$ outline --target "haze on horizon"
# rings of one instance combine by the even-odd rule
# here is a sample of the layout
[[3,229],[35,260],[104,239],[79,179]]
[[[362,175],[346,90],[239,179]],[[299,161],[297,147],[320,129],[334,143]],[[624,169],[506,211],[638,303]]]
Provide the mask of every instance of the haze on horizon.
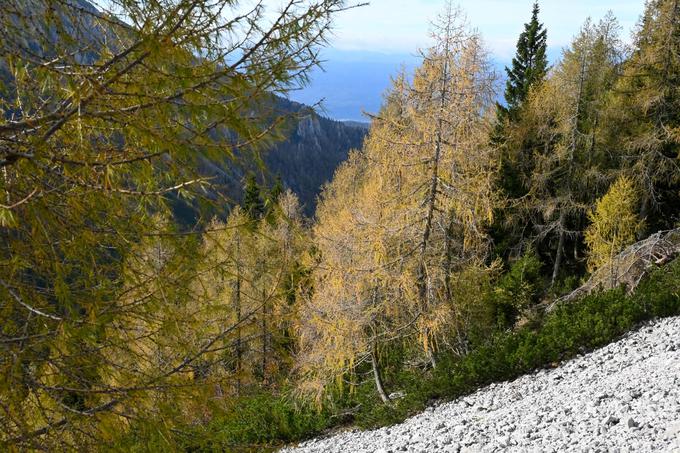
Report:
[[[347,11],[338,16],[331,47],[347,51],[370,51],[389,54],[409,54],[420,48],[427,46],[429,25],[433,18],[442,11],[445,0],[370,0],[369,5]],[[574,0],[567,2],[560,0],[541,0],[539,4],[541,11],[541,19],[548,30],[550,48],[561,48],[568,45],[582,23],[589,17],[597,20],[612,10],[623,27],[622,38],[627,41],[643,10],[645,0]],[[460,0],[453,5],[458,4],[472,26],[479,30],[492,53],[501,62],[513,57],[518,36],[529,17],[534,0]]]
[[[332,118],[365,121],[362,111],[375,112],[379,109],[383,93],[390,83],[390,78],[403,65],[410,69],[417,63],[416,51],[428,45],[430,23],[443,8],[445,0],[371,0],[369,5],[349,10],[338,16],[329,47],[324,53],[325,58],[324,71],[317,70],[312,76],[310,85],[290,95],[293,100],[312,105],[323,99],[323,113]],[[644,7],[644,0],[573,0],[569,2],[558,0],[542,0],[540,19],[548,30],[549,58],[555,62],[588,17],[596,21],[612,11],[622,26],[621,38],[626,42],[632,42],[632,35]],[[470,24],[480,32],[501,75],[503,67],[511,62],[518,37],[529,18],[534,0],[459,0],[458,4],[467,17]],[[268,4],[275,7],[280,0],[272,1]]]

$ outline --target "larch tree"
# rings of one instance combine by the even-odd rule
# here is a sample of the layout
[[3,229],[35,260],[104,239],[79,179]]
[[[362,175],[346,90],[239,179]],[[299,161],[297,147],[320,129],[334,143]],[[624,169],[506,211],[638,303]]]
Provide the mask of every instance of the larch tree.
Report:
[[673,0],[654,0],[648,2],[637,31],[632,55],[626,63],[623,75],[614,90],[606,110],[607,134],[612,152],[619,160],[619,166],[627,169],[628,174],[636,180],[636,185],[642,189],[640,212],[648,227],[654,230],[673,227],[680,217],[680,129],[680,2]]
[[[163,319],[156,324],[165,330],[199,328],[193,316],[182,317],[194,302],[188,272],[195,268],[197,240],[176,230],[170,207],[172,197],[210,199],[206,181],[197,174],[198,164],[204,155],[240,155],[274,140],[283,121],[273,108],[272,96],[304,83],[309,70],[318,62],[318,48],[325,43],[334,16],[344,8],[342,0],[287,0],[273,16],[259,3],[248,9],[235,0],[170,0],[164,1],[110,0],[92,3],[55,0],[6,0],[0,9],[0,239],[0,377],[0,448],[66,450],[86,447],[117,425],[110,420],[123,420],[132,405],[125,405],[146,392],[165,392],[170,395],[213,346],[232,334],[238,324],[224,324],[190,347],[178,346],[175,357],[156,369],[130,365],[124,350],[138,356],[137,341],[124,342],[110,330],[136,316]],[[133,261],[140,261],[147,237],[161,240],[166,256],[147,279],[135,280],[145,274],[128,272]],[[118,365],[125,370],[124,379],[106,379]]]
[[[200,264],[193,285],[198,307],[208,315],[203,321],[204,328],[199,334],[205,336],[221,325],[232,327],[229,335],[224,337],[211,351],[212,357],[202,357],[202,377],[214,381],[219,396],[226,394],[239,394],[257,387],[272,387],[280,381],[284,371],[291,368],[293,316],[296,310],[296,296],[301,277],[300,260],[306,244],[299,203],[296,196],[289,191],[280,195],[270,217],[256,222],[240,206],[234,209],[225,223],[213,221],[207,229],[204,238]],[[209,318],[220,313],[223,317]]]
[[[585,240],[589,250],[588,264],[591,272],[613,261],[616,255],[627,246],[636,242],[637,235],[643,227],[643,223],[638,216],[639,192],[636,188],[632,179],[623,175],[615,181],[604,196],[598,200],[594,210],[589,215],[591,223],[585,233]],[[612,275],[612,287],[616,286],[617,275]],[[616,270],[616,266],[611,266],[612,272]]]
[[[382,383],[376,357],[379,341],[386,326],[388,309],[393,308],[384,298],[375,298],[379,282],[375,262],[383,259],[385,251],[373,235],[374,218],[379,215],[377,209],[367,209],[363,206],[373,200],[365,200],[361,194],[367,162],[363,153],[353,152],[337,171],[332,181],[324,190],[317,209],[317,221],[314,227],[314,254],[309,257],[310,266],[313,270],[312,289],[301,309],[297,329],[300,346],[298,365],[301,378],[300,391],[304,396],[314,396],[319,404],[329,384],[349,379],[352,383],[354,370],[365,362],[371,364],[380,396],[386,402],[388,397]],[[402,307],[402,313],[406,313],[407,307]]]
[[[213,312],[221,312],[230,318],[222,324],[235,327],[231,335],[227,336],[220,344],[224,347],[224,353],[218,356],[220,361],[213,359],[214,363],[203,362],[208,375],[226,375],[231,378],[219,383],[219,393],[241,393],[242,389],[253,384],[255,374],[252,365],[254,360],[249,343],[255,332],[254,326],[260,307],[256,306],[250,285],[255,271],[256,252],[251,217],[238,206],[230,214],[226,222],[213,221],[208,227],[204,235],[201,254],[201,267],[193,284],[197,299],[203,307],[214,307]],[[204,331],[210,332],[218,325],[206,325]],[[215,368],[215,363],[222,365]]]
[[318,254],[313,274],[314,291],[305,307],[305,323],[300,332],[302,353],[300,359],[304,390],[320,396],[333,379],[352,379],[352,373],[363,364],[370,364],[378,393],[385,402],[389,400],[380,372],[380,351],[415,337],[419,339],[419,351],[410,346],[411,353],[423,356],[434,366],[438,341],[447,339],[462,318],[456,314],[456,291],[452,290],[452,277],[475,266],[484,271],[480,265],[487,256],[488,244],[485,229],[491,219],[495,201],[493,153],[487,139],[492,122],[494,79],[479,37],[468,29],[458,12],[449,5],[433,28],[434,45],[422,53],[423,61],[410,82],[404,74],[396,78],[381,110],[374,120],[363,150],[357,153],[338,171],[322,197],[314,233]]
[[493,187],[495,154],[494,149],[485,144],[490,125],[490,115],[493,110],[495,76],[491,70],[480,37],[468,29],[460,14],[449,5],[446,11],[433,26],[433,35],[436,44],[423,54],[424,64],[417,70],[410,91],[410,120],[403,136],[410,141],[417,160],[405,161],[405,165],[416,165],[420,171],[409,172],[409,182],[413,191],[411,221],[419,230],[417,267],[412,271],[416,274],[417,292],[423,313],[431,313],[431,318],[424,314],[421,319],[421,338],[426,352],[432,356],[431,341],[435,341],[442,328],[441,321],[452,317],[438,314],[451,296],[451,275],[472,261],[485,257],[488,251],[488,240],[485,228],[492,220],[496,197]]
[[269,216],[262,219],[258,228],[254,233],[256,264],[251,281],[254,297],[262,308],[257,315],[259,332],[257,346],[260,359],[258,369],[262,384],[271,386],[277,383],[285,371],[290,370],[294,339],[292,333],[294,316],[298,309],[297,296],[303,271],[301,267],[301,257],[307,248],[307,231],[303,228],[301,209],[297,196],[288,190],[278,197]]

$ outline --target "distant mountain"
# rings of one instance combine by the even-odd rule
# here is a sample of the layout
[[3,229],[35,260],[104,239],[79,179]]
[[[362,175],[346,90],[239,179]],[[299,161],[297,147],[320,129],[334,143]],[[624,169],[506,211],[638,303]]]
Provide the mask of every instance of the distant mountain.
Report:
[[356,51],[348,51],[333,49],[325,49],[322,54],[323,65],[312,72],[310,84],[303,89],[291,93],[291,98],[295,101],[311,105],[323,100],[322,106],[324,113],[333,118],[343,120],[368,121],[363,112],[374,114],[377,113],[382,103],[382,96],[391,83],[391,78],[395,76],[403,66],[409,73],[418,65],[418,59],[415,55],[403,54],[385,54],[376,52]]
[[[345,123],[329,119],[313,112],[299,121],[287,140],[274,146],[264,157],[267,167],[272,173],[280,175],[285,185],[298,194],[306,214],[311,215],[314,211],[316,204],[316,198],[320,191],[321,186],[330,180],[339,164],[346,160],[351,149],[357,149],[361,147],[368,128],[352,123]],[[292,110],[309,109],[301,104],[280,100]]]
[[263,186],[270,186],[278,175],[285,186],[297,194],[307,216],[313,216],[316,205],[316,199],[323,185],[330,180],[339,164],[346,160],[350,150],[360,148],[368,131],[368,123],[334,121],[318,114],[309,107],[277,96],[276,101],[278,110],[295,115],[295,120],[288,128],[287,138],[262,153],[263,168],[254,158],[226,159],[222,161],[206,160],[201,172],[208,176],[217,177],[212,182],[224,190],[229,197],[239,200],[244,177],[249,172],[253,172]]

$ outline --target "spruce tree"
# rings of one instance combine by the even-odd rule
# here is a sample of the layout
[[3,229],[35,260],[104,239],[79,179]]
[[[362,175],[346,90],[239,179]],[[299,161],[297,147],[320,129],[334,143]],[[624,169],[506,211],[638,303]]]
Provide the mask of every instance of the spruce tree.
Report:
[[548,64],[546,52],[547,46],[547,31],[537,18],[540,11],[537,1],[533,6],[532,16],[530,22],[526,23],[525,27],[518,40],[516,54],[512,61],[512,68],[505,67],[508,78],[506,83],[505,98],[507,106],[500,111],[508,115],[511,120],[516,119],[518,112],[528,95],[531,86],[543,80],[547,72]]
[[279,202],[279,198],[284,194],[284,187],[282,179],[280,175],[277,175],[273,185],[268,189],[266,194],[263,194],[264,201],[263,210],[263,217],[271,224],[275,223],[277,216],[277,207]]
[[[500,160],[498,182],[499,187],[510,200],[522,199],[527,193],[528,181],[535,165],[531,150],[535,146],[532,136],[522,131],[522,140],[515,140],[522,128],[520,111],[525,103],[531,88],[544,80],[547,74],[548,64],[546,53],[547,45],[547,31],[537,18],[540,11],[538,3],[534,3],[530,22],[526,23],[517,43],[516,55],[513,59],[511,68],[505,68],[508,77],[506,82],[505,99],[506,106],[497,103],[497,121],[495,129],[491,135],[491,143],[499,149]],[[532,225],[520,225],[518,231],[513,231],[510,218],[516,215],[509,208],[498,213],[497,221],[492,230],[498,254],[507,255],[518,236],[532,229]],[[520,245],[518,256],[523,253]]]
[[244,189],[243,203],[242,204],[244,210],[251,219],[256,220],[261,218],[264,213],[264,203],[261,196],[261,190],[257,182],[255,175],[250,172],[246,178]]
[[280,175],[277,175],[273,186],[269,191],[269,198],[272,204],[276,203],[281,195],[284,193],[284,187],[282,179]]

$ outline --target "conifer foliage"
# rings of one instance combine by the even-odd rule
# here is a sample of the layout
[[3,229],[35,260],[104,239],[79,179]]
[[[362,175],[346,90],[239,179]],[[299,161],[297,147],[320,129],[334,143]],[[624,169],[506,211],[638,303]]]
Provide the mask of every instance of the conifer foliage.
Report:
[[[376,117],[363,150],[354,154],[336,175],[321,200],[314,234],[318,255],[312,277],[315,291],[304,308],[304,324],[300,326],[302,391],[320,396],[333,379],[356,378],[356,370],[366,363],[370,368],[378,392],[386,402],[389,395],[381,379],[380,356],[401,344],[408,344],[412,354],[435,367],[438,349],[462,351],[466,346],[465,323],[467,301],[455,280],[479,277],[487,271],[485,262],[489,249],[486,227],[491,220],[496,198],[493,188],[494,152],[486,143],[494,115],[493,76],[478,35],[470,31],[460,13],[449,6],[434,27],[435,45],[422,53],[423,61],[410,83],[404,74],[396,78],[380,114]],[[413,338],[421,347],[413,349]]]
[[[100,12],[85,2],[5,0],[0,9],[0,397],[0,450],[93,450],[115,438],[125,447],[156,439],[150,450],[194,451],[239,449],[233,440],[284,441],[329,424],[308,410],[301,425],[296,410],[313,399],[324,416],[351,400],[358,386],[373,410],[384,414],[413,407],[395,404],[392,392],[411,388],[425,376],[456,392],[559,358],[573,312],[575,336],[591,347],[628,325],[655,312],[627,299],[623,324],[592,323],[613,311],[599,304],[619,298],[616,292],[558,313],[559,323],[547,324],[537,306],[594,271],[614,273],[618,253],[648,231],[677,226],[680,215],[680,0],[649,0],[631,51],[620,42],[620,26],[613,14],[585,23],[550,70],[546,58],[547,38],[536,3],[520,37],[506,86],[506,108],[496,104],[496,78],[480,36],[449,2],[432,26],[432,46],[420,52],[421,64],[411,73],[397,73],[361,149],[352,151],[323,190],[314,220],[302,217],[299,199],[278,180],[270,189],[261,187],[255,174],[245,174],[241,206],[221,205],[222,216],[201,218],[193,230],[175,223],[171,200],[215,205],[215,193],[196,170],[208,155],[240,157],[273,141],[282,122],[271,96],[305,82],[336,13],[346,8],[341,0],[289,0],[273,19],[258,1],[251,11],[240,11],[237,0],[105,1]],[[582,327],[608,325],[603,334]],[[447,394],[438,388],[426,396]]]
[[[256,316],[260,324],[260,376],[267,381],[274,366],[269,358],[276,342],[270,328],[278,306],[269,300],[280,273],[261,269],[255,296],[263,308],[247,316],[258,304],[247,299],[240,317],[195,289],[200,243],[198,231],[181,231],[171,218],[171,197],[210,204],[209,181],[198,174],[204,157],[234,158],[273,142],[284,119],[275,109],[272,93],[282,93],[305,82],[336,14],[344,8],[342,0],[284,1],[277,12],[260,3],[248,8],[236,0],[109,1],[3,0],[0,9],[0,320],[0,450],[90,450],[132,420],[164,419],[168,428],[184,417],[200,419],[208,409],[194,410],[189,402],[206,395],[204,360],[233,339],[233,334],[250,332],[242,324]],[[265,256],[284,256],[269,250]]]
[[635,242],[637,235],[641,230],[643,225],[638,216],[639,192],[630,178],[623,176],[614,182],[607,192],[597,203],[594,211],[589,214],[591,222],[585,233],[585,240],[589,248],[589,256],[588,263],[591,270],[597,269],[613,260],[615,256],[627,246]]
[[506,84],[505,95],[506,107],[500,111],[508,114],[511,119],[516,119],[520,109],[527,98],[531,87],[541,82],[547,74],[548,69],[547,50],[547,31],[539,20],[540,7],[536,1],[533,6],[531,20],[524,25],[524,31],[520,34],[517,44],[516,54],[512,61],[512,66],[505,69],[508,78]]
[[635,39],[635,49],[625,66],[624,72],[613,92],[607,113],[611,146],[620,160],[620,166],[627,169],[642,190],[640,214],[654,230],[672,227],[680,218],[680,24],[680,2],[673,0],[654,0],[648,2]]

